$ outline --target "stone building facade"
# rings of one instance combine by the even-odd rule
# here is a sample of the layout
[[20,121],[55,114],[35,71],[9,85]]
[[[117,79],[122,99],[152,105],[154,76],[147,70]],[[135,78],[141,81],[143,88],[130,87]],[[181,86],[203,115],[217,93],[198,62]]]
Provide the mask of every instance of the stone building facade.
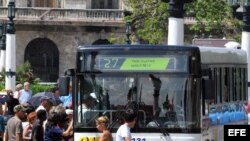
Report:
[[[75,60],[76,50],[79,45],[104,44],[109,43],[108,39],[112,36],[121,37],[125,38],[125,24],[123,20],[124,15],[123,13],[126,8],[127,10],[126,4],[127,0],[15,0],[16,10],[15,24],[16,30],[16,63],[17,67],[24,63],[26,60],[30,62],[34,74],[46,82],[55,82],[59,76],[63,74],[66,69],[75,67]],[[0,0],[0,22],[5,24],[8,22],[7,13],[7,7],[10,0]],[[188,18],[184,19],[186,24],[192,24],[193,20]]]
[[[49,82],[55,82],[59,76],[63,74],[66,68],[75,68],[76,50],[79,45],[101,44],[105,44],[109,43],[108,39],[114,34],[119,37],[125,37],[125,25],[123,21],[123,5],[121,0],[16,0],[16,16],[15,20],[16,34],[16,63],[17,67],[24,63],[26,61],[30,61],[33,72],[36,76],[40,77],[42,81]],[[7,11],[8,0],[0,0],[1,7],[0,8],[0,20],[3,24],[8,22]]]

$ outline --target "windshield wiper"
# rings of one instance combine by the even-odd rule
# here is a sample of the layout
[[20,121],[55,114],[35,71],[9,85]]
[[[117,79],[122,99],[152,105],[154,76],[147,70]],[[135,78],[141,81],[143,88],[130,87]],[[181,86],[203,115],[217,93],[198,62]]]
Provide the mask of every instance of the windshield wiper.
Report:
[[157,120],[153,120],[153,123],[154,121],[157,126],[161,131],[161,133],[162,133],[165,140],[166,141],[172,141],[172,140],[167,130],[165,130],[162,126]]

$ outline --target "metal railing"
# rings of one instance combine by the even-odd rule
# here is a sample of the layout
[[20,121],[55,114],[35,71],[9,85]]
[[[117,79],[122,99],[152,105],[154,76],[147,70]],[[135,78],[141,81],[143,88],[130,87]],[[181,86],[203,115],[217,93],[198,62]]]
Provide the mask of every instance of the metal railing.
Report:
[[[88,126],[89,123],[93,122],[97,119],[100,114],[103,115],[104,115],[104,113],[107,115],[109,115],[109,119],[111,125],[112,122],[116,122],[116,119],[114,119],[118,117],[112,117],[118,112],[125,112],[125,110],[92,110],[80,111],[82,110],[78,111],[78,122],[82,122],[84,125]],[[142,119],[143,126],[146,126],[146,114],[144,110],[139,110],[139,112],[141,112],[143,116]],[[87,119],[86,117],[91,117]],[[88,114],[90,115],[92,116],[88,116]],[[80,118],[83,117],[83,119]]]
[[[123,10],[113,9],[70,9],[50,8],[32,8],[26,7],[28,8],[16,8],[16,15],[15,20],[39,20],[50,21],[57,20],[55,21],[62,20],[60,21],[80,20],[105,20],[122,21],[123,17],[124,17],[123,12]],[[7,18],[7,7],[0,7],[0,18]]]
[[[25,7],[23,8],[19,7],[17,8],[16,9],[16,15],[15,20],[21,20],[42,21],[84,21],[88,22],[103,21],[107,21],[122,22],[122,21],[124,17],[123,10],[119,9],[72,9],[52,8],[47,8],[29,7]],[[0,7],[0,19],[7,19],[7,7]],[[195,22],[195,18],[193,17],[185,17],[183,21],[187,24],[191,24]]]

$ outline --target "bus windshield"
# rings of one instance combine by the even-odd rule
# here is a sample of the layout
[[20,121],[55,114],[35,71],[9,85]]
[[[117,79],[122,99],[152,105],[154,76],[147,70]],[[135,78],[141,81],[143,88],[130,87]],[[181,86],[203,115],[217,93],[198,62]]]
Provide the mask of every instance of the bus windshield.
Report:
[[77,81],[78,85],[76,98],[77,102],[74,110],[78,113],[75,117],[75,126],[81,128],[95,128],[95,119],[101,115],[107,115],[110,120],[110,129],[118,128],[121,123],[122,115],[123,111],[132,107],[137,109],[138,121],[137,130],[144,129],[157,129],[155,121],[159,122],[163,128],[172,129],[187,129],[187,132],[195,128],[199,128],[200,120],[200,109],[192,110],[195,107],[200,107],[199,96],[194,97],[191,92],[195,92],[195,88],[191,88],[197,80],[186,75],[178,76],[174,75],[152,74],[143,74],[139,73],[135,74],[124,75],[90,74],[86,73],[83,75],[79,76]]

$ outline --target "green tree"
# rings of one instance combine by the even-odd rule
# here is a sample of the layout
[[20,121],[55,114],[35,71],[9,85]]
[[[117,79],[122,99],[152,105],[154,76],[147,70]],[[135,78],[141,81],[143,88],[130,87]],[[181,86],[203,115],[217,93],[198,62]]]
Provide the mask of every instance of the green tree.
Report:
[[241,22],[232,16],[232,10],[230,6],[228,5],[227,0],[205,0],[207,1],[201,0],[195,0],[191,3],[186,5],[186,14],[189,15],[194,15],[195,18],[197,22],[191,26],[190,25],[190,30],[195,32],[199,34],[206,33],[217,35],[229,38],[234,38],[239,40],[239,38],[241,30]]
[[[188,31],[199,34],[204,33],[210,33],[215,34],[220,36],[224,36],[232,38],[236,38],[239,37],[241,30],[241,25],[239,21],[232,17],[232,13],[231,9],[226,0],[193,0],[192,3],[185,4],[184,8],[185,10],[185,16],[194,16],[197,22],[189,26],[184,26],[189,29],[185,31]],[[163,42],[167,37],[169,11],[169,4],[161,1],[163,0],[128,0],[127,6],[131,8],[132,14],[126,16],[124,20],[132,20],[134,35],[140,39],[148,41],[151,44],[158,44]]]
[[167,33],[167,21],[170,13],[166,12],[168,9],[168,4],[159,1],[153,0],[128,0],[128,6],[133,10],[132,14],[125,17],[125,21],[130,20],[132,21],[132,28],[134,32],[135,33],[131,35],[133,36],[137,36],[134,38],[140,38],[138,39],[143,40],[147,41],[152,44],[157,44],[165,39],[166,39]]
[[[27,81],[31,84],[35,84],[41,81],[40,80],[40,79],[35,76],[34,75],[31,69],[31,66],[29,62],[27,60],[25,63],[16,68],[16,83],[20,83],[22,84]],[[5,75],[6,75],[4,71],[0,72],[0,83],[4,84],[5,82]]]
[[16,79],[17,83],[22,83],[22,84],[27,81],[28,82],[31,84],[35,84],[39,82],[41,80],[35,76],[34,75],[32,71],[30,63],[27,60],[25,63],[18,67],[17,66],[16,72],[17,76],[16,74]]

